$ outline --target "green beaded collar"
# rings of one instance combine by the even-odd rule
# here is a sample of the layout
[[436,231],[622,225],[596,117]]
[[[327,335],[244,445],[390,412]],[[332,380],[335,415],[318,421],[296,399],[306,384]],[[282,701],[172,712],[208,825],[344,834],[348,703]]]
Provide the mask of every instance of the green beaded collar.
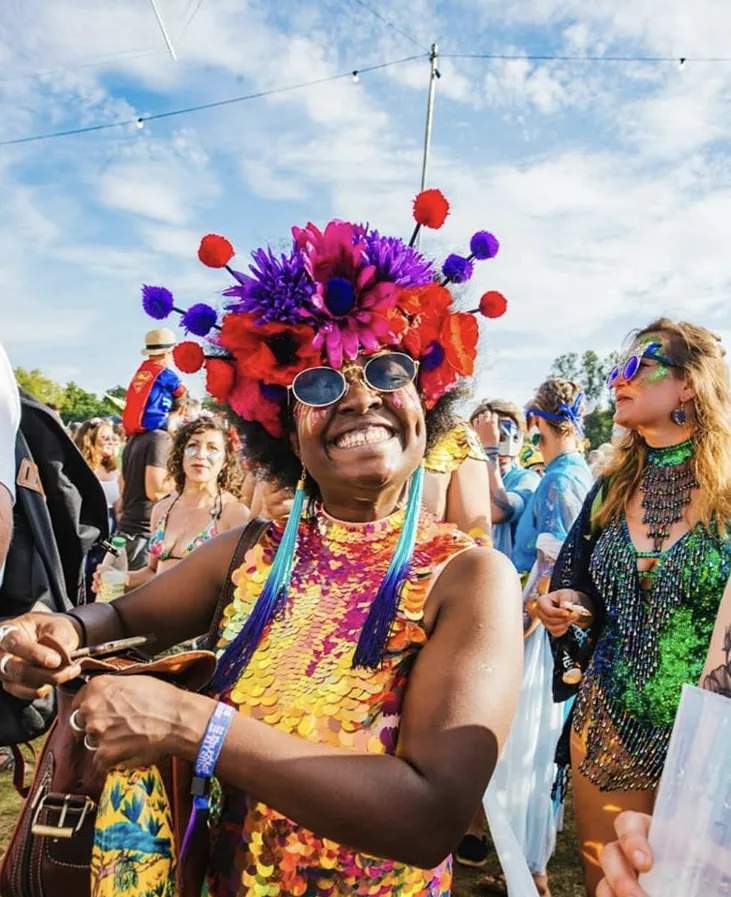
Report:
[[647,460],[648,464],[659,467],[677,466],[687,461],[694,456],[695,451],[693,438],[689,439],[676,445],[658,448],[647,446]]

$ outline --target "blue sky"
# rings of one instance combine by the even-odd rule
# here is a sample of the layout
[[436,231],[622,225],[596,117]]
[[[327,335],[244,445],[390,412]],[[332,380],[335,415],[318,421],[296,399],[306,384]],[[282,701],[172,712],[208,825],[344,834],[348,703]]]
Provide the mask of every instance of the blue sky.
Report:
[[[511,302],[506,318],[482,326],[482,368],[475,391],[525,402],[560,352],[618,348],[626,332],[662,313],[689,318],[731,338],[731,256],[727,244],[731,214],[731,63],[694,62],[694,57],[730,56],[731,3],[720,0],[579,0],[374,0],[364,5],[354,0],[157,0],[178,54],[177,63],[168,56],[148,0],[63,0],[7,0],[0,13],[0,141],[125,119],[298,83],[420,54],[420,59],[351,78],[195,114],[67,138],[0,147],[0,338],[13,362],[96,391],[130,380],[148,322],[139,306],[140,283],[164,283],[182,303],[212,300],[228,281],[196,262],[199,237],[210,230],[227,235],[237,248],[241,268],[250,250],[265,243],[283,244],[292,224],[323,223],[333,217],[369,221],[384,232],[409,235],[411,201],[419,186],[430,43],[437,41],[441,55],[429,183],[448,194],[453,211],[442,231],[425,235],[421,248],[437,257],[463,248],[476,228],[490,228],[503,242],[499,258],[481,266],[468,291],[474,300],[486,289],[501,289]],[[458,59],[452,53],[688,57],[682,71],[675,64]]]

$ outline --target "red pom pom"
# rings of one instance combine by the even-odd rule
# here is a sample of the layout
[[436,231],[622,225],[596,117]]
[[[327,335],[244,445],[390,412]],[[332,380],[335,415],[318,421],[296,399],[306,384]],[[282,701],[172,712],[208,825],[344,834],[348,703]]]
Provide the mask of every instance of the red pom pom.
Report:
[[507,309],[507,300],[499,291],[488,291],[480,298],[479,309],[482,315],[491,319],[495,319],[504,315]]
[[173,350],[173,359],[176,366],[182,373],[191,374],[198,372],[203,366],[205,359],[203,350],[198,343],[191,341],[183,341],[175,346]]
[[209,394],[220,404],[226,402],[233,388],[235,379],[235,369],[233,364],[221,358],[209,358],[206,362],[206,388]]
[[208,234],[202,238],[198,252],[198,256],[201,262],[205,265],[212,268],[224,268],[236,253],[231,243],[225,238],[219,235],[213,234]]
[[436,189],[430,189],[417,194],[413,204],[413,215],[416,222],[420,225],[434,229],[438,229],[442,227],[449,212],[449,203],[440,190]]

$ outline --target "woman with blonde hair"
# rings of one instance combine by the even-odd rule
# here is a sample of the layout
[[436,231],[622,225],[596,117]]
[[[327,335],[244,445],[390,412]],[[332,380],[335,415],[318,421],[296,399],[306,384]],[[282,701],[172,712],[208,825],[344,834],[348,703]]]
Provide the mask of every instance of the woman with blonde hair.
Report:
[[120,473],[117,458],[118,441],[112,423],[106,420],[96,418],[84,422],[74,436],[74,440],[85,460],[100,482],[106,497],[110,523],[110,532],[116,528],[116,517],[120,507]]
[[[731,398],[723,349],[718,338],[701,326],[660,318],[635,334],[628,354],[609,376],[616,402],[615,423],[626,429],[601,479],[593,489],[565,545],[552,580],[553,591],[539,599],[538,615],[554,638],[561,656],[591,656],[579,687],[570,734],[570,746],[576,820],[584,864],[587,892],[593,897],[601,876],[599,857],[605,844],[614,840],[613,822],[621,810],[651,812],[683,683],[698,683],[731,564],[727,523],[731,517]],[[573,693],[562,682],[559,668],[553,690],[559,701]]]

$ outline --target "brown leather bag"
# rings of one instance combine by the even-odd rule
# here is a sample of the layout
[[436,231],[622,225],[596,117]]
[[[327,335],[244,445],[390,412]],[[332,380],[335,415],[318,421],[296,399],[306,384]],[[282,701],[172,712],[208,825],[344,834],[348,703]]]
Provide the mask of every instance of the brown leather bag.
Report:
[[[20,813],[0,870],[0,897],[90,897],[90,864],[97,807],[106,778],[96,771],[82,742],[75,738],[68,721],[74,698],[83,681],[58,688],[58,712],[38,760],[32,785],[27,789],[22,782],[23,761],[20,752],[15,753],[20,774],[16,774],[16,787],[27,799]],[[101,674],[129,675],[151,675],[173,682],[180,687],[198,691],[208,683],[215,669],[215,656],[210,650],[184,652],[152,660],[132,651],[110,658],[86,658],[80,663],[85,676]],[[190,786],[192,771],[189,765],[175,757],[159,766],[171,805],[176,842],[180,847],[191,810]],[[233,556],[208,636],[207,645],[213,645],[222,613],[232,596],[231,574],[240,564],[246,551],[258,541],[267,524],[256,519],[246,526]],[[205,843],[199,839],[185,864],[178,864],[178,897],[199,897],[207,859]]]

